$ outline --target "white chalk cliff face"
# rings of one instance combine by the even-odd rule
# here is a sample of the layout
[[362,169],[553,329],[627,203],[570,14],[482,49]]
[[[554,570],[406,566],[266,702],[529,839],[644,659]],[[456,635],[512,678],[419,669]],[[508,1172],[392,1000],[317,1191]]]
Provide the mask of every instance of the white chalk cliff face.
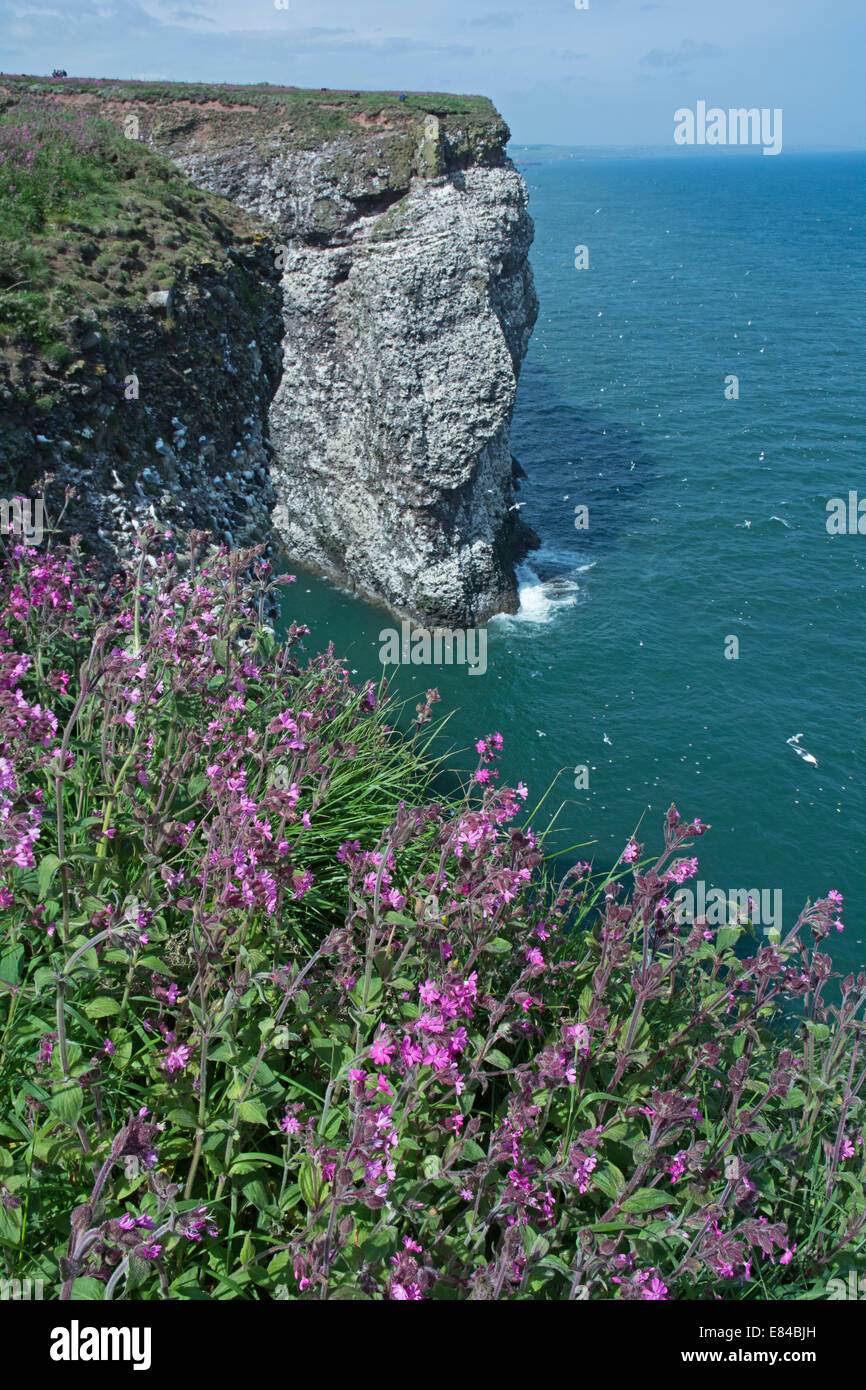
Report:
[[402,614],[430,624],[469,626],[518,606],[513,564],[534,539],[518,518],[509,431],[519,372],[538,311],[528,254],[532,238],[525,183],[502,151],[507,132],[496,114],[480,134],[452,115],[340,136],[313,149],[283,144],[277,130],[267,141],[235,139],[228,150],[215,140],[172,139],[169,153],[193,179],[233,199],[271,224],[282,247],[284,312],[283,373],[269,413],[276,530],[291,558]]

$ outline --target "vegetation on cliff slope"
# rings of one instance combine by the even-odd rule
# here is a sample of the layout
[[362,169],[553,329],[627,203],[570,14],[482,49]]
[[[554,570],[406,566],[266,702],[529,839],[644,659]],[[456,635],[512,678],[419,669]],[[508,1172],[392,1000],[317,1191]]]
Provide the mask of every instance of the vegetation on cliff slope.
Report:
[[52,98],[7,100],[0,116],[0,290],[0,348],[8,367],[24,354],[42,354],[53,366],[63,366],[73,355],[73,344],[62,326],[70,316],[93,310],[107,315],[139,306],[152,291],[169,289],[193,266],[226,263],[230,246],[251,243],[258,225],[233,204],[194,187],[166,160],[136,140],[125,138],[122,127]]
[[354,688],[332,651],[309,659],[294,625],[282,647],[260,623],[260,597],[272,578],[256,551],[199,562],[196,535],[184,560],[155,534],[142,536],[138,566],[101,592],[72,552],[8,546],[0,575],[0,1251],[5,1275],[42,1277],[60,1298],[374,1299],[738,1299],[825,1296],[829,1276],[864,1261],[863,1049],[866,975],[844,979],[833,1005],[831,959],[820,949],[842,903],[832,891],[775,939],[750,941],[750,925],[676,924],[672,891],[698,871],[691,849],[706,828],[669,810],[658,854],[630,842],[613,875],[597,878],[585,862],[551,882],[542,836],[524,812],[525,788],[497,785],[498,733],[482,733],[464,798],[430,802],[424,732],[437,696],[429,691],[411,737],[398,736],[382,690]]

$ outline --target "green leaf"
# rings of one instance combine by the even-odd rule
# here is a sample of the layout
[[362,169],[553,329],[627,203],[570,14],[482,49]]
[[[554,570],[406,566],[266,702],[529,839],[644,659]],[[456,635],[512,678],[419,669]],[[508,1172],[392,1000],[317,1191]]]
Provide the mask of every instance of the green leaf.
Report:
[[385,1227],[368,1236],[363,1242],[362,1247],[365,1260],[372,1264],[383,1261],[396,1249],[396,1232],[394,1228]]
[[424,1158],[422,1165],[422,1171],[427,1179],[433,1179],[437,1177],[441,1169],[441,1161],[438,1155],[432,1154]]
[[333,1140],[340,1132],[344,1122],[344,1116],[342,1112],[342,1108],[332,1108],[327,1116],[323,1126],[320,1120],[319,1128],[319,1132],[326,1140]]
[[275,1074],[271,1068],[262,1060],[256,1069],[255,1078],[257,1087],[264,1088],[273,1084],[277,1079]]
[[[244,1286],[250,1283],[249,1275],[245,1272],[237,1273],[237,1279],[230,1278],[227,1274],[221,1273],[216,1276],[220,1284],[240,1295],[246,1297],[246,1290]],[[186,1294],[183,1296],[187,1297],[190,1295]]]
[[[255,1177],[241,1184],[245,1197],[258,1211],[266,1211],[270,1205],[271,1200],[261,1178]],[[241,1263],[245,1261],[242,1256]]]
[[71,1289],[71,1296],[72,1300],[91,1301],[103,1301],[106,1287],[104,1282],[89,1276],[83,1276],[75,1279]]
[[196,1115],[190,1111],[182,1108],[177,1108],[169,1111],[166,1118],[172,1123],[180,1127],[189,1128],[196,1128],[198,1123]]
[[23,1228],[23,1208],[11,1208],[7,1210],[0,1206],[0,1241],[7,1246],[16,1246],[20,1245]]
[[547,1254],[550,1248],[550,1243],[546,1238],[527,1226],[522,1230],[522,1238],[525,1252],[528,1259],[538,1258]]
[[247,1100],[239,1104],[238,1109],[239,1118],[244,1121],[257,1124],[267,1124],[267,1111],[261,1102],[257,1100]]
[[725,926],[719,930],[717,937],[717,949],[722,950],[734,945],[742,934],[742,929],[738,926]]
[[111,1060],[113,1066],[122,1072],[128,1066],[132,1056],[133,1046],[132,1040],[121,1027],[109,1030],[108,1036],[114,1045],[115,1050]]
[[23,944],[16,944],[6,951],[0,959],[0,979],[11,984],[17,984],[21,976],[20,968],[22,959],[25,953],[25,948]]
[[[383,990],[383,981],[375,972],[371,976],[367,997],[367,1008],[375,1003],[381,998]],[[350,997],[359,1008],[363,1008],[364,982],[362,978],[352,991]]]
[[137,1256],[132,1255],[129,1260],[124,1292],[128,1295],[141,1285],[153,1271],[153,1263]]
[[644,1212],[656,1209],[661,1207],[674,1205],[673,1199],[653,1189],[640,1188],[622,1203],[622,1210],[631,1213]]
[[[94,948],[89,948],[84,951],[75,964],[75,970],[96,973],[100,971],[101,965],[99,958]],[[76,949],[84,944],[81,940],[76,940],[70,944]]]
[[782,1109],[791,1109],[801,1107],[806,1104],[806,1097],[803,1091],[797,1087],[793,1087],[787,1094],[782,1101]]
[[60,863],[59,857],[53,853],[47,853],[40,861],[37,872],[40,901],[44,901],[48,895],[49,888]]
[[107,996],[98,996],[83,1006],[83,1011],[88,1018],[97,1019],[111,1016],[120,1012],[120,1006],[119,1002]]
[[495,954],[506,954],[510,952],[512,948],[511,943],[506,939],[502,937],[497,937],[486,944],[483,948],[484,951]]
[[484,1061],[492,1064],[501,1070],[508,1070],[512,1065],[510,1059],[498,1049],[493,1048],[484,1055]]
[[61,1082],[53,1087],[49,1107],[52,1113],[65,1124],[71,1127],[75,1125],[81,1113],[83,1106],[83,1094],[80,1086],[76,1083]]
[[625,1185],[625,1178],[620,1169],[611,1163],[606,1162],[591,1174],[592,1183],[599,1188],[604,1195],[614,1201]]
[[606,1138],[612,1142],[618,1142],[626,1137],[629,1133],[629,1124],[624,1121],[620,1121],[606,1127],[605,1132]]
[[173,975],[173,969],[159,958],[156,955],[150,955],[139,956],[136,963],[141,966],[154,972],[169,976]]
[[232,1176],[250,1173],[263,1164],[278,1167],[282,1167],[283,1160],[271,1154],[253,1151],[238,1154],[231,1163],[229,1170]]

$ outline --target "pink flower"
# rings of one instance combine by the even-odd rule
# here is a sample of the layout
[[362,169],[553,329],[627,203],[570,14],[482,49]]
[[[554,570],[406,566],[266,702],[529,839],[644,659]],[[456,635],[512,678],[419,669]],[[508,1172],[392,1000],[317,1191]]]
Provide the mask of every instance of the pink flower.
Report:
[[305,870],[302,874],[295,873],[293,876],[293,897],[297,900],[304,896],[313,885],[313,880],[312,875],[309,870]]
[[663,881],[676,883],[678,886],[697,873],[698,869],[698,859],[694,858],[686,858],[675,861],[662,877]]
[[159,1064],[170,1073],[182,1070],[187,1066],[192,1054],[192,1048],[184,1043],[166,1052],[163,1062]]
[[388,1065],[394,1056],[395,1046],[381,1028],[370,1049],[370,1059],[379,1066]]
[[681,1150],[668,1160],[669,1172],[672,1179],[675,1183],[682,1175],[686,1169],[686,1165],[684,1161],[685,1156],[685,1152]]

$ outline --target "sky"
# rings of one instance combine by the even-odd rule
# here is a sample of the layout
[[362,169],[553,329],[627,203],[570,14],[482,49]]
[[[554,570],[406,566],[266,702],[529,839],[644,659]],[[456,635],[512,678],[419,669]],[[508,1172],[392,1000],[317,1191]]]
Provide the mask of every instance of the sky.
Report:
[[579,10],[572,0],[337,0],[63,0],[0,0],[0,71],[46,75],[57,66],[76,76],[273,84],[354,89],[443,91],[487,94],[507,120],[515,143],[593,146],[672,146],[675,111],[705,99],[709,106],[782,108],[786,148],[866,148],[866,104],[862,97],[866,51],[866,5],[863,0],[577,0],[589,6]]

